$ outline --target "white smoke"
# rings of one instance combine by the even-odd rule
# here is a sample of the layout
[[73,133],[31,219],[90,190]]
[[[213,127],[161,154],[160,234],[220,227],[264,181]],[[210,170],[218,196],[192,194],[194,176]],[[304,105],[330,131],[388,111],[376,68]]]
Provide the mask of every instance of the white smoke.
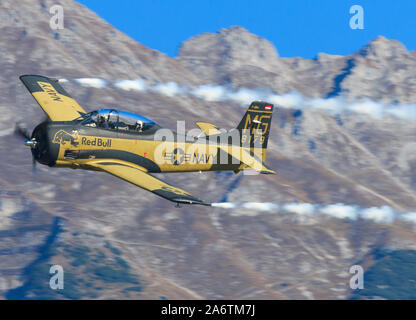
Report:
[[215,207],[233,210],[242,208],[245,209],[250,209],[256,212],[260,212],[279,213],[277,212],[292,213],[301,216],[326,216],[337,219],[342,219],[354,221],[361,219],[371,221],[377,223],[390,224],[399,221],[409,222],[416,225],[416,212],[401,213],[388,206],[364,208],[354,205],[348,205],[341,203],[327,205],[306,203],[285,203],[281,204],[275,203],[248,202],[242,203],[223,202],[221,203],[213,203],[212,206]]
[[164,95],[170,97],[176,96],[182,94],[186,94],[188,89],[186,87],[182,87],[177,84],[178,83],[172,82],[169,82],[165,83],[161,83],[157,84],[152,87],[152,91],[153,91],[162,95]]
[[82,86],[87,87],[99,88],[103,88],[106,87],[107,83],[107,81],[103,79],[95,78],[79,78],[74,80]]
[[357,218],[358,213],[355,207],[353,206],[346,205],[339,203],[335,204],[333,204],[325,206],[320,209],[320,212],[331,217],[341,219],[345,219],[356,220]]
[[256,210],[256,211],[271,212],[275,211],[278,209],[278,205],[273,203],[252,202],[242,203],[241,206],[242,208]]
[[212,206],[222,208],[229,209],[233,209],[237,207],[237,205],[233,203],[229,202],[224,202],[220,203],[213,203]]
[[406,213],[402,215],[401,214],[401,219],[405,221],[410,222],[416,224],[416,212],[408,212],[410,213]]
[[127,91],[146,91],[146,84],[144,80],[142,79],[139,79],[135,80],[118,80],[114,82],[114,86],[117,88]]
[[191,94],[196,97],[203,100],[208,101],[218,101],[223,100],[225,96],[227,91],[224,87],[219,86],[207,85],[202,85],[191,91]]
[[260,100],[267,101],[271,103],[273,103],[271,100],[273,96],[273,94],[269,91],[261,89],[251,89],[241,88],[235,91],[229,90],[226,93],[226,95],[223,100],[228,100],[233,101],[243,106],[248,104],[255,100]]
[[[149,86],[144,79],[137,79],[135,80],[117,80],[112,85],[120,90],[143,92],[148,90],[168,97],[172,97],[180,95],[183,96],[195,97],[209,102],[232,101],[244,106],[246,106],[254,100],[263,100],[274,104],[281,108],[313,110],[321,110],[332,115],[339,114],[359,114],[371,117],[375,119],[382,119],[386,117],[391,117],[402,120],[407,120],[416,121],[416,104],[389,104],[373,101],[369,99],[364,99],[349,102],[342,96],[327,99],[321,98],[308,98],[303,96],[297,92],[291,92],[284,94],[277,94],[269,89],[251,89],[245,88],[235,89],[225,86],[213,85],[207,84],[192,88],[175,83],[177,82],[157,83]],[[104,88],[110,83],[103,79],[91,78],[74,79],[79,84],[85,87]]]
[[284,211],[289,212],[295,213],[299,215],[310,215],[314,213],[315,211],[315,205],[308,203],[288,203],[282,206],[282,207]]
[[362,210],[360,217],[367,220],[373,220],[374,222],[383,223],[392,223],[395,219],[395,213],[390,206],[383,206],[381,207],[374,207]]

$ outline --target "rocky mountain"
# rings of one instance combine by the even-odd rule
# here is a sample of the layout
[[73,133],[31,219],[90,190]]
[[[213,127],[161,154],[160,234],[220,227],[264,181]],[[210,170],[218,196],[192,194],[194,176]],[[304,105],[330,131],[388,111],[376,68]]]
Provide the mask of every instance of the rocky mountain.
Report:
[[241,27],[232,27],[227,29],[221,29],[215,34],[207,33],[195,36],[181,45],[178,58],[187,68],[195,73],[206,82],[248,87],[262,87],[271,88],[278,93],[284,93],[295,90],[308,97],[330,97],[336,95],[343,94],[351,98],[370,98],[377,101],[382,100],[406,103],[415,101],[415,52],[409,52],[400,42],[379,36],[359,51],[349,56],[336,56],[320,53],[315,59],[291,58],[279,58],[276,48],[267,40],[254,35]]
[[[413,224],[404,220],[349,218],[335,210],[328,216],[325,205],[342,203],[346,206],[366,208],[386,206],[399,215],[416,210],[416,144],[416,123],[388,116],[380,119],[360,114],[333,114],[318,110],[276,107],[269,143],[268,164],[278,175],[237,175],[225,173],[195,173],[163,175],[164,180],[183,188],[207,201],[240,203],[233,209],[190,206],[177,209],[172,204],[111,176],[98,173],[38,166],[37,175],[32,175],[30,153],[13,134],[14,123],[24,121],[30,129],[43,119],[43,113],[17,78],[22,74],[39,74],[70,80],[62,84],[87,111],[106,106],[129,110],[147,116],[162,125],[175,129],[177,120],[185,120],[188,129],[195,128],[194,121],[205,120],[227,129],[237,126],[245,110],[234,101],[208,101],[186,94],[168,95],[152,90],[125,90],[111,84],[116,80],[140,78],[150,86],[170,82],[192,89],[205,84],[235,88],[264,88],[279,94],[295,91],[307,98],[331,98],[344,96],[348,101],[368,99],[396,104],[416,103],[416,56],[397,41],[380,36],[350,56],[334,56],[320,52],[316,59],[282,58],[270,42],[240,27],[233,27],[196,36],[182,43],[177,58],[170,58],[162,53],[144,46],[114,28],[88,9],[73,0],[24,0],[20,1],[2,0],[0,4],[0,146],[1,154],[0,189],[0,292],[4,298],[43,298],[238,299],[347,299],[354,294],[349,288],[350,266],[360,263],[365,269],[376,265],[382,251],[415,250],[416,238]],[[48,288],[50,264],[63,265],[65,272],[65,290],[56,292]],[[49,8],[55,4],[63,5],[65,15],[65,29],[51,31]],[[284,209],[284,203],[317,205],[316,214],[309,215]],[[108,81],[105,88],[80,86],[73,78],[100,78]],[[383,292],[371,293],[366,296],[383,297]],[[280,205],[271,210],[265,203]]]

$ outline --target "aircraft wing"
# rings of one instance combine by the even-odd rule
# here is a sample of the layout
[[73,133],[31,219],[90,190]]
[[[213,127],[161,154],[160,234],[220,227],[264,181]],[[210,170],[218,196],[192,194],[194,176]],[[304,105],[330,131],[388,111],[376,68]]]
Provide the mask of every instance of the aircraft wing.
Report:
[[58,82],[58,81],[47,77],[36,75],[22,75],[20,79],[38,103],[43,110],[52,121],[70,121],[75,119],[86,113],[84,109],[68,94]]
[[197,204],[210,206],[210,204],[206,203],[183,190],[172,186],[154,177],[147,173],[145,168],[126,162],[115,160],[110,160],[106,161],[99,161],[89,162],[87,165],[99,170],[104,171],[144,189],[173,202],[187,204]]

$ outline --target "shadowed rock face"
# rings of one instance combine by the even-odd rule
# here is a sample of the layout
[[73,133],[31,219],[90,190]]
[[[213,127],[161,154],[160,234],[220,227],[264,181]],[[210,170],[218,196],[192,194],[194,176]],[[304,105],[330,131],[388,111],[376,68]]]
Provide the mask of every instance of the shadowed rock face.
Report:
[[[227,85],[232,87],[269,88],[277,93],[297,91],[310,98],[345,95],[347,99],[364,98],[403,103],[416,102],[416,56],[396,41],[379,37],[357,52],[345,57],[321,53],[313,60],[299,58],[281,58],[270,42],[240,27],[233,27],[195,36],[182,44],[176,59],[144,46],[118,31],[83,6],[73,1],[19,1],[3,0],[0,4],[0,141],[1,154],[0,264],[1,292],[5,297],[9,289],[23,287],[26,295],[46,294],[38,288],[31,287],[43,273],[45,264],[60,264],[74,277],[86,280],[64,297],[129,298],[277,298],[327,298],[342,299],[349,296],[349,267],[361,261],[370,266],[375,249],[415,249],[415,239],[412,224],[396,223],[392,225],[315,216],[299,216],[276,210],[272,212],[256,210],[251,206],[233,209],[196,207],[174,208],[172,204],[111,176],[100,173],[39,166],[37,176],[31,176],[31,153],[12,134],[14,122],[25,120],[30,130],[43,119],[43,113],[17,78],[21,74],[41,74],[57,78],[145,79],[149,84],[172,81],[192,88],[202,84]],[[415,211],[416,124],[392,119],[377,120],[361,115],[340,115],[333,117],[318,111],[282,109],[276,106],[268,147],[267,162],[278,174],[256,176],[221,173],[193,173],[164,175],[163,179],[207,201],[254,202],[274,202],[342,203],[366,207],[388,205],[399,211]],[[208,121],[227,129],[235,127],[246,111],[232,101],[208,102],[185,95],[169,97],[153,91],[124,91],[110,84],[102,89],[83,87],[72,81],[62,85],[88,111],[104,107],[115,107],[143,114],[161,125],[176,129],[176,120],[185,120],[187,129],[194,128],[193,121]],[[60,3],[65,9],[65,30],[53,31],[49,28],[49,7]],[[59,236],[49,243],[57,216],[63,221]],[[50,251],[45,259],[45,242]]]

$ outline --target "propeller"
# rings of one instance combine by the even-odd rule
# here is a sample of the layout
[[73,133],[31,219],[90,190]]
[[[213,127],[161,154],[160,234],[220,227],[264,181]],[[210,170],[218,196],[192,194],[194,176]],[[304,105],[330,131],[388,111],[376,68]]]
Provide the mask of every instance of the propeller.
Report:
[[23,138],[26,140],[31,140],[31,138],[29,132],[24,124],[20,123],[16,123],[15,129],[15,133],[18,137]]
[[36,175],[37,171],[37,167],[36,160],[33,154],[32,155],[32,174],[35,175]]
[[[15,135],[22,139],[24,139],[24,144],[32,149],[35,149],[37,145],[37,142],[35,138],[31,138],[31,136],[28,130],[24,124],[20,123],[16,123],[15,130]],[[32,151],[32,174],[36,174],[37,169],[36,168],[36,160]]]

